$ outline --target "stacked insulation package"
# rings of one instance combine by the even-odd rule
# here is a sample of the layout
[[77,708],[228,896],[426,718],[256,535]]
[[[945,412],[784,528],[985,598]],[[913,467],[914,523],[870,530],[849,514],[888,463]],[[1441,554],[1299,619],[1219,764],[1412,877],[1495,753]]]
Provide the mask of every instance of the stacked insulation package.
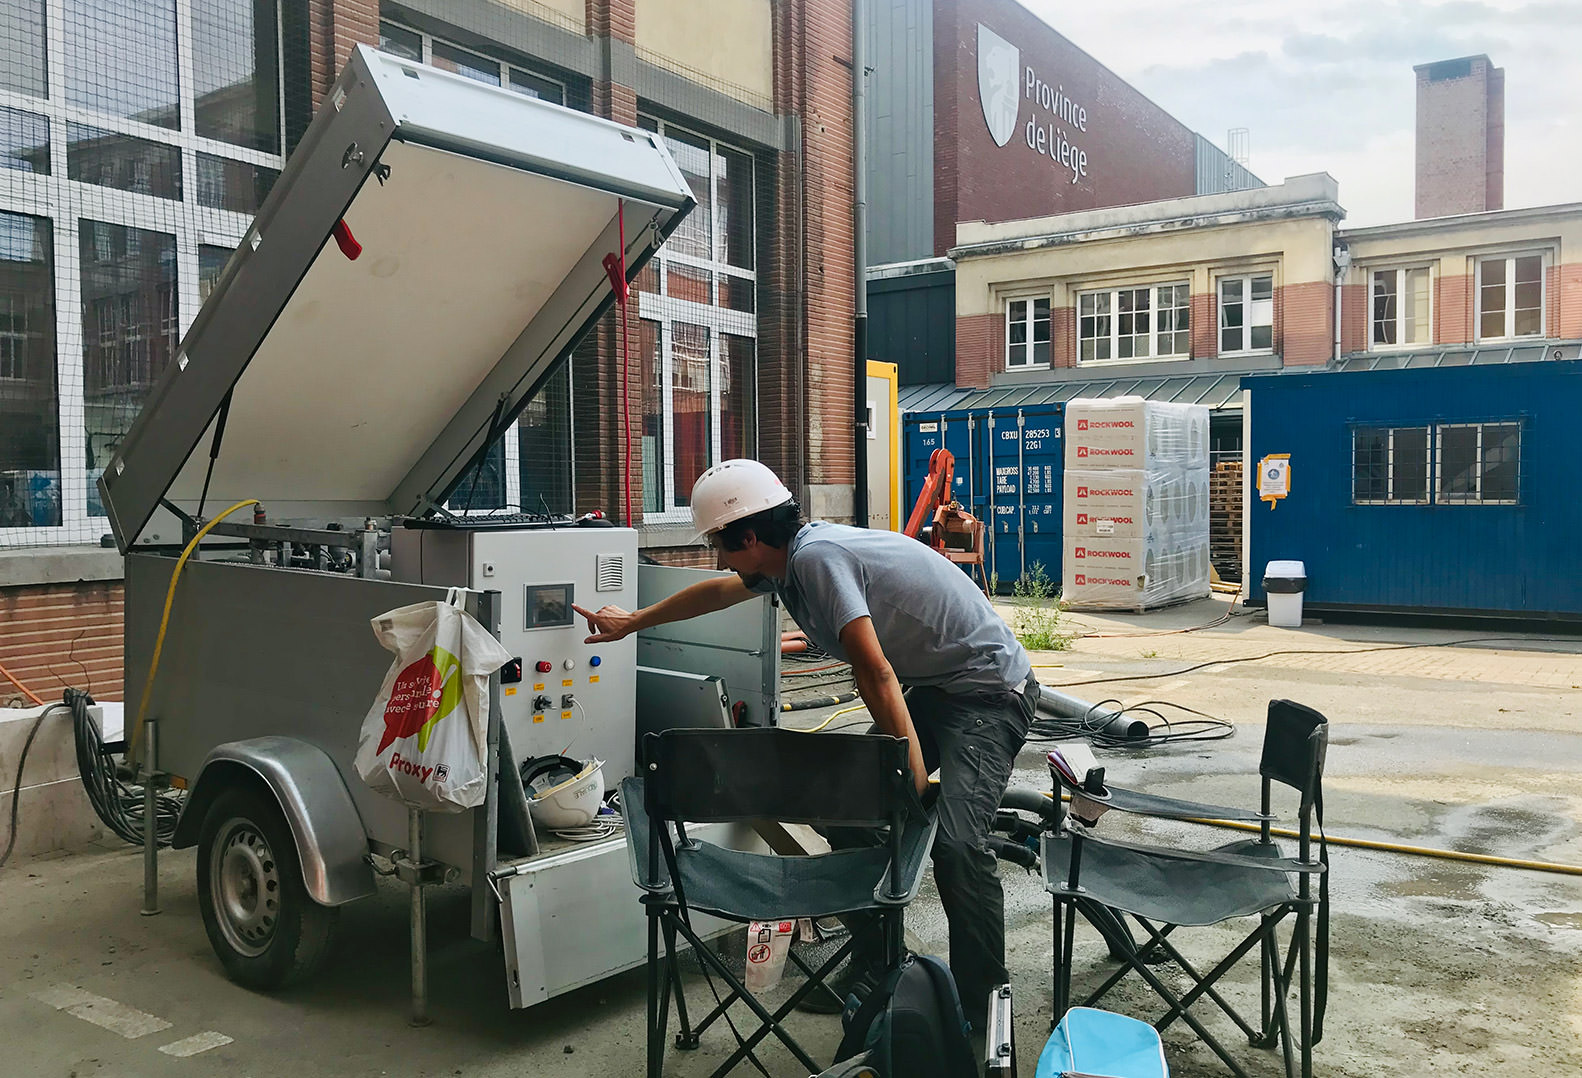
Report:
[[1142,610],[1210,595],[1208,409],[1202,406],[1153,402],[1134,396],[1103,400],[1074,399],[1067,404],[1065,414],[1063,597],[1071,608]]

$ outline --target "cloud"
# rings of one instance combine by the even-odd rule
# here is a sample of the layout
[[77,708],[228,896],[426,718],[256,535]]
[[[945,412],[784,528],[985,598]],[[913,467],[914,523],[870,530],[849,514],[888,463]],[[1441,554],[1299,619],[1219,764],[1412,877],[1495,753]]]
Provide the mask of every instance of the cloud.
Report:
[[1481,53],[1506,70],[1507,206],[1582,201],[1582,64],[1576,63],[1575,28],[1582,28],[1580,0],[1333,0],[1318,24],[1295,7],[1258,0],[1218,0],[1213,6],[1185,5],[1169,0],[1112,0],[1104,5],[1078,6],[1047,0],[1022,0],[1032,11],[1183,122],[1219,143],[1229,127],[1250,128],[1253,170],[1270,182],[1307,171],[1326,171],[1340,180],[1342,201],[1352,212],[1351,223],[1399,220],[1412,216],[1416,83],[1414,65]]

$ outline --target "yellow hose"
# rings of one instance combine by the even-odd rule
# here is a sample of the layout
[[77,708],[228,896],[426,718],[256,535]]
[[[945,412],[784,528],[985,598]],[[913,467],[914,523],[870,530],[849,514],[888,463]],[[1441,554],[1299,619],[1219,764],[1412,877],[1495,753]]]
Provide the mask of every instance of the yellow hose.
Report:
[[[1331,836],[1326,839],[1330,845],[1359,848],[1449,860],[1570,875],[1582,876],[1582,866],[1502,857],[1491,855],[1390,843],[1364,839]],[[1257,824],[1211,819],[1189,819],[1188,822],[1243,831],[1258,832],[1261,828]],[[1299,833],[1283,828],[1270,828],[1270,834],[1288,838],[1299,838]]]
[[167,631],[175,590],[182,570],[189,557],[203,537],[214,527],[234,512],[245,507],[260,504],[256,498],[236,503],[205,524],[185,546],[175,566],[167,593],[153,654],[128,746],[128,755],[134,755],[142,730],[155,676],[161,657],[163,642]]
[[[1569,875],[1582,876],[1582,866],[1513,858],[1384,842],[1350,837],[1325,836],[1329,845],[1366,849],[1448,860]],[[1259,824],[1204,818],[1185,818],[1184,822],[1249,832],[1262,832]],[[1291,829],[1270,827],[1270,835],[1295,839],[1300,837],[1299,833]],[[1070,802],[1070,794],[1062,794],[1062,801]],[[1053,797],[1049,791],[1043,791],[1043,797]]]
[[832,714],[816,726],[807,730],[802,732],[812,733],[821,731],[835,719],[843,715],[860,711],[866,710],[866,705],[858,705],[853,707],[843,709]]

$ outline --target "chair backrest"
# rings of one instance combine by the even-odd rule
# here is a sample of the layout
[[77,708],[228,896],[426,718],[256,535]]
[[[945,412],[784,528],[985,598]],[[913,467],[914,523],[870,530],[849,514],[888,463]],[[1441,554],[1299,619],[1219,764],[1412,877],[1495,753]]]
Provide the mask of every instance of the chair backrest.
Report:
[[1326,717],[1310,707],[1287,700],[1274,700],[1269,703],[1265,737],[1259,771],[1264,780],[1284,783],[1300,792],[1304,817],[1318,795],[1325,760],[1328,726]]
[[872,734],[813,734],[776,728],[750,728],[729,730],[678,729],[645,736],[643,766],[648,811],[654,819],[698,823],[732,822],[762,818],[797,823],[858,826],[887,825],[906,815],[916,797],[909,778],[907,745],[902,739]]

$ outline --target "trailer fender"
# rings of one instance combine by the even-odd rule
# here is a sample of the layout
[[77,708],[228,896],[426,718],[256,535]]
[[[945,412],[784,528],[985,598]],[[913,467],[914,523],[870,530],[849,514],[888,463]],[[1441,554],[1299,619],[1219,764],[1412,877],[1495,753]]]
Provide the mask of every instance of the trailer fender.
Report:
[[323,906],[338,906],[375,893],[374,875],[366,857],[369,849],[365,829],[344,781],[330,757],[319,747],[295,738],[268,736],[221,744],[211,751],[192,786],[172,840],[173,849],[196,845],[206,811],[220,793],[240,782],[259,781],[273,795],[290,827],[299,856],[303,881],[310,896]]

